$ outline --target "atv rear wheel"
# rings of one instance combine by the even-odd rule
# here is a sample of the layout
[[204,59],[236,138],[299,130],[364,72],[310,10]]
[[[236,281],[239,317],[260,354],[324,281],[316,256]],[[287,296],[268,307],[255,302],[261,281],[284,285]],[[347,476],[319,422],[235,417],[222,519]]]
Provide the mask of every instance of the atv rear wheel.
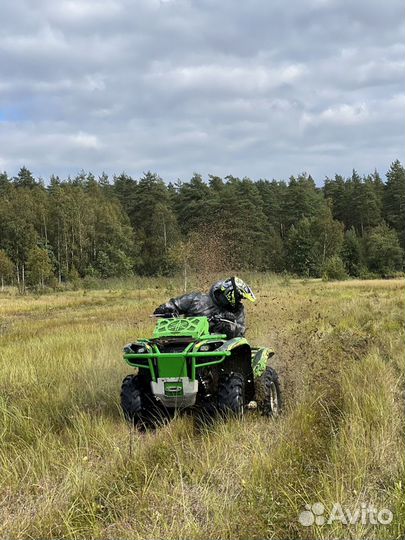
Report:
[[265,416],[270,417],[276,417],[280,414],[282,407],[282,399],[279,379],[276,371],[272,367],[267,367],[263,374],[255,380],[256,394],[256,399],[259,411]]
[[218,392],[217,403],[219,412],[224,416],[231,415],[240,416],[243,414],[244,406],[244,380],[242,375],[238,373],[222,374],[218,385]]
[[128,375],[123,380],[121,388],[121,405],[126,419],[135,425],[145,428],[150,427],[155,427],[165,422],[170,416],[166,410],[160,407],[151,393],[146,386],[144,381],[137,375]]

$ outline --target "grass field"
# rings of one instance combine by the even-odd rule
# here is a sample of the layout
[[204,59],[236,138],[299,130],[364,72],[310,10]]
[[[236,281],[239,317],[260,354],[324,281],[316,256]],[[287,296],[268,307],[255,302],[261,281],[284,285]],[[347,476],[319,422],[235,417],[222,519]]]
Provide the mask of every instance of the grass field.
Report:
[[[405,467],[404,400],[405,347],[404,336],[404,281],[352,281],[333,283],[291,281],[255,275],[250,279],[259,299],[256,305],[248,305],[248,336],[254,344],[271,344],[277,352],[274,362],[283,383],[286,411],[278,421],[268,421],[251,412],[243,420],[216,424],[209,432],[196,431],[191,418],[182,416],[155,433],[140,434],[131,432],[121,416],[119,405],[120,381],[130,370],[121,359],[122,346],[133,338],[150,334],[153,324],[148,316],[156,305],[180,291],[175,284],[165,280],[144,282],[142,288],[68,292],[50,295],[21,297],[5,292],[0,298],[0,538],[241,539],[292,538],[403,538],[405,531]],[[370,524],[368,518],[348,526],[338,521],[305,527],[297,521],[306,504],[323,503],[327,517],[335,502],[352,512],[369,504],[393,512],[391,524]]]

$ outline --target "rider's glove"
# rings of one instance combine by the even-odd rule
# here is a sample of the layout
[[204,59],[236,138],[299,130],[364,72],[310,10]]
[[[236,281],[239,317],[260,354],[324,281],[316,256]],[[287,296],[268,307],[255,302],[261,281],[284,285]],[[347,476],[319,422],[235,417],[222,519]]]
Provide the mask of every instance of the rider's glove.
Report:
[[234,313],[227,311],[222,313],[222,318],[227,320],[230,321],[234,322],[236,321],[236,317]]
[[165,304],[163,304],[159,306],[154,310],[154,315],[158,315],[162,317],[174,317],[178,316],[178,313],[175,307]]
[[234,321],[236,320],[235,316],[230,313],[226,313],[226,317],[221,315],[213,315],[210,319],[210,331],[216,333],[225,334],[229,337],[233,337],[235,330],[236,325]]

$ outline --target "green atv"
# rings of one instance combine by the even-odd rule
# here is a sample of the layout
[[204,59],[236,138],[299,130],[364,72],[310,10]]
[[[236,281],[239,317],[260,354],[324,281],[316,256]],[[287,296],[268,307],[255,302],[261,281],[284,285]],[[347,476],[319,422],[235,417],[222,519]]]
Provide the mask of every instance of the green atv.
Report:
[[276,371],[268,365],[268,360],[275,354],[271,348],[252,348],[244,337],[229,339],[223,334],[209,334],[209,319],[205,317],[189,317],[187,318],[160,318],[157,322],[152,339],[141,339],[124,347],[124,359],[132,368],[138,368],[138,373],[129,375],[122,381],[121,394],[121,404],[125,417],[135,424],[146,426],[154,425],[171,418],[176,410],[192,408],[202,416],[212,417],[217,413],[223,416],[234,415],[242,415],[246,408],[257,408],[265,416],[276,416],[280,413],[282,404],[279,380]]

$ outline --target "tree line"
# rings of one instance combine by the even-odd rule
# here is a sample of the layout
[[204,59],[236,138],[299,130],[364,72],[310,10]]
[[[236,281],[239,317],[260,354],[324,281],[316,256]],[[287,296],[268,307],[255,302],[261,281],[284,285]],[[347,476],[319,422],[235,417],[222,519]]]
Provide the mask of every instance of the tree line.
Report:
[[74,178],[62,179],[53,175],[46,185],[24,166],[13,179],[5,172],[0,175],[0,270],[1,286],[14,283],[23,291],[27,286],[43,288],[88,277],[107,278],[134,274],[153,275],[169,275],[180,270],[218,271],[223,269],[286,272],[300,276],[329,278],[391,276],[403,271],[405,243],[405,169],[399,161],[394,161],[383,180],[377,171],[362,177],[355,171],[347,178],[337,174],[318,187],[311,175],[305,173],[290,177],[288,181],[209,176],[206,182],[198,173],[186,182],[166,183],[156,174],[148,172],[137,180],[124,173],[109,179],[106,173],[97,178],[91,173],[82,172]]

